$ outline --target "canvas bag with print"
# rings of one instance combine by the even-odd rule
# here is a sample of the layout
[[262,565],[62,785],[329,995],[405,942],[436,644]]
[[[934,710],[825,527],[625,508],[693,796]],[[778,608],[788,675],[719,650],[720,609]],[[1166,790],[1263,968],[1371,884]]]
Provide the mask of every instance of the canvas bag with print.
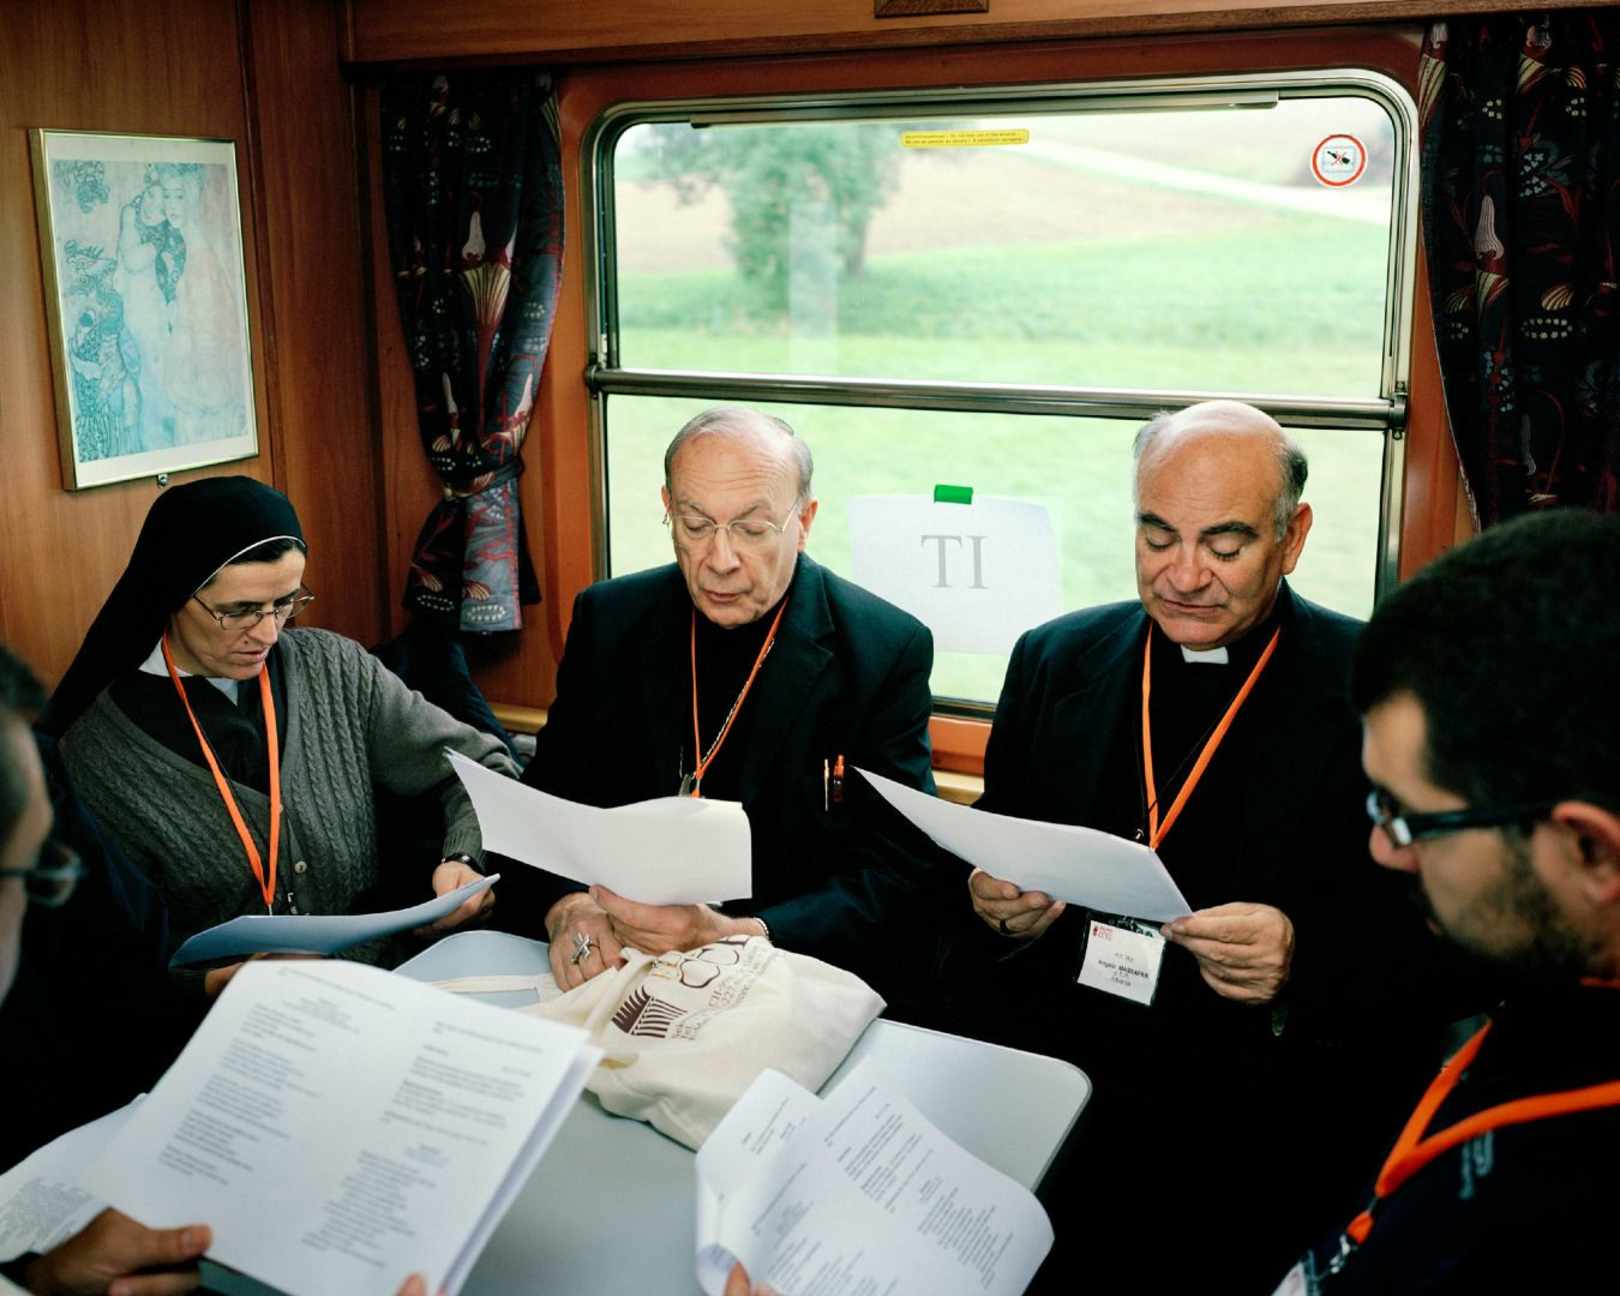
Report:
[[820,1090],[885,1003],[857,976],[805,955],[783,951],[761,937],[731,937],[692,951],[651,956],[625,948],[626,965],[527,1011],[586,1028],[605,1056],[586,1084],[608,1111],[640,1119],[696,1150],[763,1069],[774,1067],[813,1092]]

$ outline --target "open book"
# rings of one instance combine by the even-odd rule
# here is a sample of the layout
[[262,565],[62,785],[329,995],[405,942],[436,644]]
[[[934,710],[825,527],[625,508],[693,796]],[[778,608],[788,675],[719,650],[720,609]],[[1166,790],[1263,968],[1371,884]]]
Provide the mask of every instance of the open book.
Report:
[[85,1190],[152,1228],[207,1222],[214,1231],[209,1257],[273,1289],[302,1296],[391,1296],[410,1273],[424,1273],[430,1291],[456,1294],[491,1233],[540,1159],[600,1055],[580,1030],[443,993],[404,977],[348,962],[298,961],[250,964],[231,982],[179,1059],[129,1118],[82,1180]]
[[720,1296],[732,1263],[741,1260],[755,1286],[763,1284],[781,1296],[843,1296],[876,1291],[894,1296],[965,1292],[1013,1296],[1025,1290],[1054,1241],[1046,1213],[1028,1190],[955,1144],[867,1066],[857,1069],[823,1100],[776,1071],[765,1070],[705,1143],[697,1156],[697,1276],[708,1296]]

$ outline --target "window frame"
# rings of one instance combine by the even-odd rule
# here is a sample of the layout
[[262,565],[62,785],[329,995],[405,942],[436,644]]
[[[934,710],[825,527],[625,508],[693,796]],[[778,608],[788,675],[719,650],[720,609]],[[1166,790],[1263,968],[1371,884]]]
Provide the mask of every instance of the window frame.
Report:
[[[598,578],[609,574],[611,557],[608,500],[608,396],[658,396],[762,404],[788,403],[1119,419],[1144,422],[1161,410],[1215,398],[1244,400],[1287,425],[1382,432],[1383,445],[1374,577],[1375,601],[1398,583],[1419,226],[1417,107],[1406,87],[1384,72],[1355,68],[1283,70],[987,86],[634,100],[608,105],[586,128],[580,147],[585,293],[589,349],[584,377],[590,412],[592,560]],[[775,121],[913,120],[991,115],[1193,109],[1233,110],[1291,99],[1339,96],[1370,98],[1389,114],[1394,135],[1382,353],[1377,397],[1353,400],[1242,392],[929,381],[626,367],[620,360],[613,151],[631,127],[657,122],[760,123]],[[994,704],[935,695],[935,715],[988,721]]]

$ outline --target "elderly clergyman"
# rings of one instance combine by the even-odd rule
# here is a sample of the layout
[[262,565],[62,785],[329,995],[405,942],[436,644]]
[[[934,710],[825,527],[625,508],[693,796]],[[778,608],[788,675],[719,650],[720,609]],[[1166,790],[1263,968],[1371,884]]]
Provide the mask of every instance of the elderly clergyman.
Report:
[[860,766],[930,791],[931,634],[918,620],[823,568],[803,553],[816,515],[810,448],[779,418],[743,408],[721,407],[697,415],[680,430],[666,452],[662,503],[676,562],[590,586],[576,599],[552,707],[524,782],[575,801],[609,807],[679,793],[741,801],[751,821],[754,895],[731,906],[651,906],[544,874],[538,895],[521,894],[518,903],[543,920],[558,983],[570,988],[616,965],[623,945],[651,953],[693,948],[729,936],[766,934],[780,947],[817,955],[880,981],[886,953],[885,922],[916,890],[906,855],[887,849],[867,826],[882,817],[851,768]]
[[1361,1162],[1340,1172],[1318,1150],[1305,1159],[1306,1114],[1335,1108],[1323,1093],[1345,1093],[1356,1105],[1333,1113],[1351,1147],[1369,1112],[1399,1106],[1402,1032],[1387,1020],[1375,1077],[1362,1081],[1336,1030],[1367,1025],[1357,1005],[1375,1002],[1385,976],[1364,968],[1373,950],[1393,967],[1427,958],[1428,934],[1399,902],[1374,924],[1360,915],[1382,911],[1374,870],[1366,868],[1357,719],[1347,700],[1347,672],[1359,623],[1306,601],[1287,586],[1311,530],[1304,456],[1271,417],[1236,401],[1209,401],[1147,423],[1135,441],[1135,559],[1139,600],[1074,612],[1026,633],[1014,649],[987,750],[982,810],[1091,827],[1154,846],[1196,912],[1165,926],[1128,916],[1080,911],[979,871],[969,878],[952,966],[975,1033],[1070,1058],[1091,1076],[1096,1091],[1072,1161],[1048,1185],[1061,1244],[1052,1263],[1170,1286],[1246,1291],[1274,1274],[1314,1208],[1356,1180]]

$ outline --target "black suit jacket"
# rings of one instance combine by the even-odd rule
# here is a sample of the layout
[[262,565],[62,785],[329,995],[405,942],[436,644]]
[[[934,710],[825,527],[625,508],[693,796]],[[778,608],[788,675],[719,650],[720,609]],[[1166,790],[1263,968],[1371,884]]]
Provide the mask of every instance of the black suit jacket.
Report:
[[[1223,858],[1216,893],[1198,895],[1196,880],[1177,876],[1194,908],[1240,900],[1271,904],[1289,914],[1297,931],[1290,1001],[1296,1006],[1315,1006],[1325,995],[1341,1007],[1348,969],[1344,960],[1344,910],[1370,891],[1387,891],[1366,856],[1367,825],[1362,809],[1367,786],[1359,766],[1360,728],[1347,694],[1349,660],[1360,623],[1292,595],[1285,586],[1279,600],[1280,648],[1236,722],[1259,740],[1235,801],[1220,808],[1224,841],[1211,844]],[[1139,709],[1142,656],[1150,618],[1134,601],[1074,612],[1027,632],[1014,648],[986,756],[986,789],[979,808],[1016,816],[1097,827],[1106,816],[1099,798],[1110,761],[1141,765],[1139,742],[1121,750],[1120,732],[1134,732]],[[1077,968],[1084,915],[1074,912],[1053,929],[1058,940],[1037,942],[1030,954]],[[1230,1025],[1257,1039],[1271,1031],[1267,1015],[1212,1002],[1198,1006],[1230,1017]],[[1167,865],[1176,876],[1175,850],[1188,842],[1167,838]],[[1238,743],[1229,743],[1215,759],[1231,763]]]
[[[1284,586],[1276,614],[1282,633],[1274,656],[1160,852],[1193,909],[1240,901],[1273,905],[1289,914],[1296,940],[1291,976],[1280,999],[1269,1008],[1231,1002],[1204,985],[1188,950],[1167,946],[1156,1003],[1147,1008],[1076,984],[1089,923],[1075,906],[1035,942],[996,936],[959,901],[948,981],[975,1033],[1068,1058],[1088,1073],[1097,1087],[1078,1150],[1132,1179],[1121,1200],[1156,1202],[1166,1237],[1177,1237],[1194,1269],[1218,1246],[1234,1280],[1232,1289],[1268,1290],[1318,1219],[1356,1187],[1431,1070],[1442,1016],[1426,993],[1439,952],[1404,893],[1403,880],[1370,861],[1358,718],[1348,699],[1349,660],[1360,624],[1292,595]],[[1149,619],[1137,602],[1077,611],[1026,633],[1014,649],[987,751],[983,810],[1117,831],[1139,811],[1141,666]],[[1110,1176],[1083,1170],[1059,1177],[1053,1214],[1090,1213],[1099,1239],[1133,1226],[1101,1186]],[[1159,753],[1161,790],[1177,753]],[[1220,1173],[1200,1158],[1217,1147]],[[1125,788],[1129,805],[1106,803]]]
[[[744,705],[748,719],[727,743],[741,743],[740,799],[751,821],[755,896],[729,909],[762,917],[777,944],[869,973],[884,920],[918,894],[921,865],[913,852],[896,843],[906,832],[858,779],[846,777],[844,802],[828,804],[823,764],[837,758],[932,792],[930,738],[932,634],[916,619],[800,555],[775,645]],[[691,728],[688,629],[692,604],[681,573],[674,564],[592,585],[578,596],[559,673],[557,694],[523,782],[568,799],[600,806],[616,806],[675,793]],[[522,903],[535,922],[576,884],[542,873],[542,885]]]

